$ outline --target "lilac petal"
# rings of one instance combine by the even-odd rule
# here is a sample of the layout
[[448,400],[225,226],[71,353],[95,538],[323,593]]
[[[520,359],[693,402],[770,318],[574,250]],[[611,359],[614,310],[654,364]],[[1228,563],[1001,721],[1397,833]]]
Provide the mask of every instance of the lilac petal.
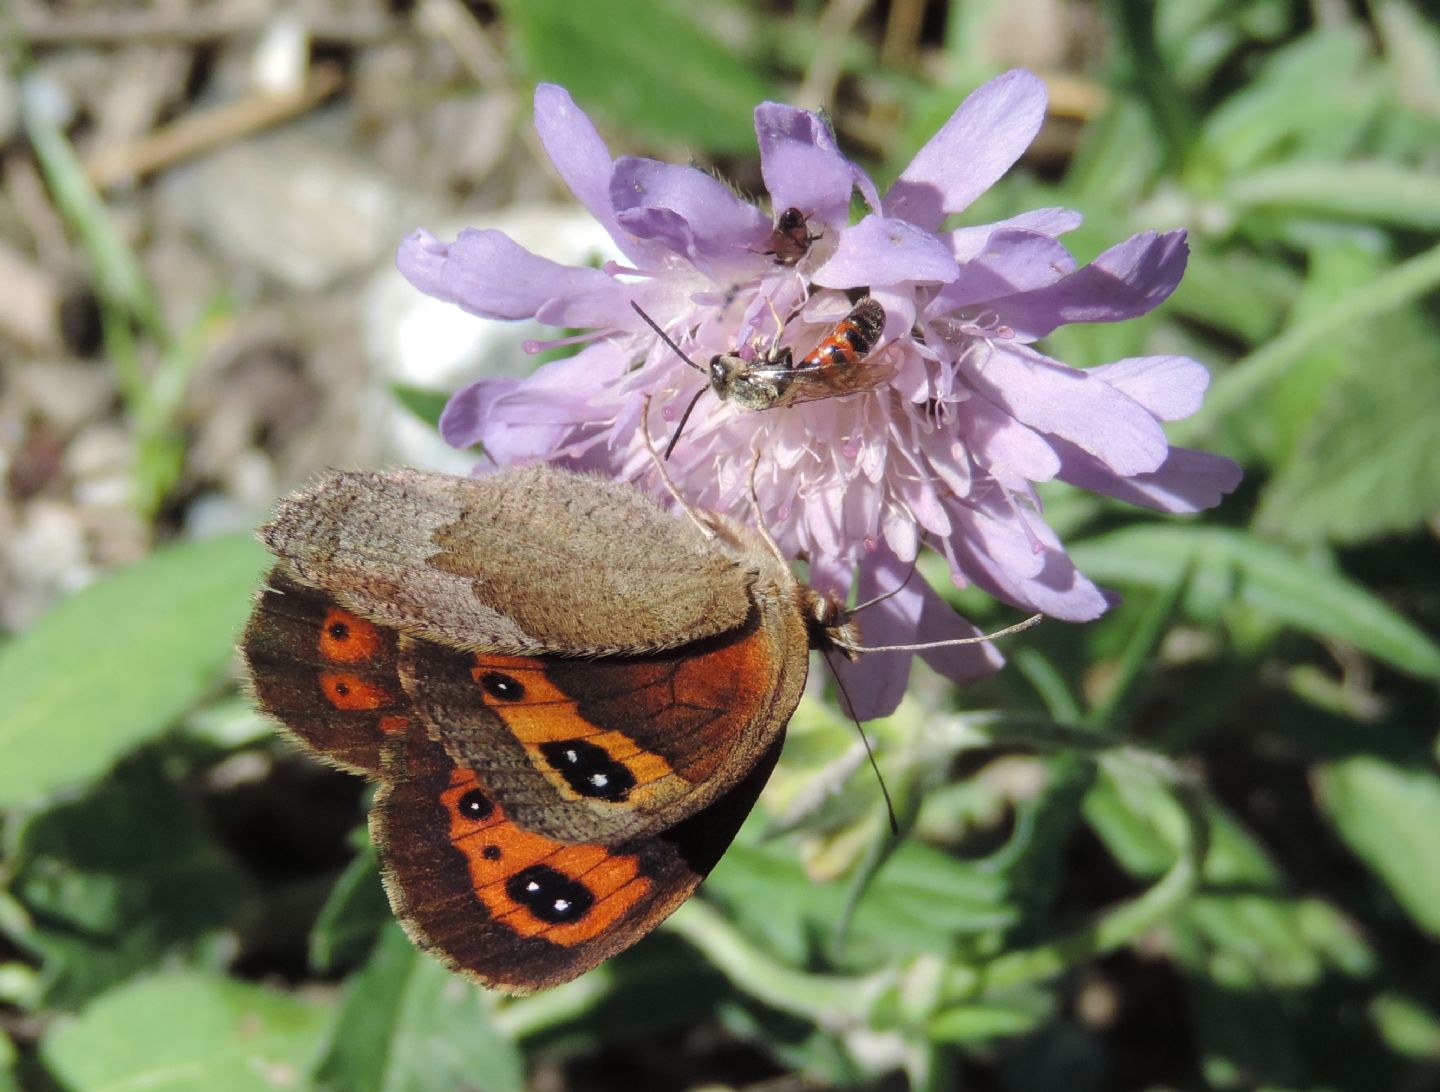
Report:
[[[459,447],[481,442],[489,461],[501,467],[551,459],[558,448],[562,447],[577,425],[571,420],[541,422],[533,420],[518,421],[505,419],[505,396],[498,387],[486,387],[486,381],[481,381],[457,393],[447,407],[447,415],[442,415],[441,430],[447,441]],[[479,435],[465,444],[458,443],[461,412],[478,416]],[[450,406],[457,406],[457,414],[449,415]]]
[[854,578],[854,567],[833,557],[811,559],[809,566],[808,583],[816,590],[843,604],[847,598]]
[[1030,232],[1009,230],[991,235],[990,245],[979,255],[962,265],[958,276],[927,305],[926,315],[939,316],[969,305],[1036,291],[1056,282],[1073,270],[1074,262],[1067,249],[1051,237]]
[[488,423],[487,412],[497,399],[511,392],[520,384],[521,380],[513,378],[495,378],[475,381],[453,394],[446,404],[439,420],[439,430],[445,442],[458,449],[467,448],[481,441]]
[[754,117],[762,174],[776,212],[793,207],[828,226],[846,223],[853,183],[849,161],[840,153],[830,128],[821,118],[810,112],[771,102],[765,102],[756,107]]
[[1076,229],[1084,219],[1079,212],[1061,207],[1052,207],[1028,211],[1006,219],[989,224],[964,226],[938,236],[948,247],[953,256],[962,263],[974,259],[986,250],[991,238],[1001,232],[1020,231],[1054,237]]
[[[946,541],[953,543],[963,540],[973,543],[975,549],[1014,577],[1027,580],[1038,577],[1044,568],[1044,536],[1034,528],[1044,524],[1034,513],[1022,513],[1001,499],[988,504],[978,495],[967,500],[951,499],[946,507],[956,528],[956,534]],[[959,581],[965,574],[952,569],[952,577]]]
[[[915,635],[923,607],[924,578],[911,574],[912,567],[882,548],[861,563],[857,595],[862,603],[882,595],[889,596],[864,608],[855,616],[861,632],[861,644],[867,647],[916,643]],[[899,705],[907,688],[913,653],[905,652],[863,653],[857,662],[837,656],[828,657],[839,682],[842,709],[861,722],[890,714]]]
[[614,301],[617,283],[600,270],[565,266],[533,254],[499,231],[466,229],[449,245],[421,228],[404,238],[395,259],[400,272],[421,291],[482,317],[502,319],[531,318],[548,302],[588,296],[597,292]]
[[619,227],[611,201],[609,188],[613,162],[608,149],[586,114],[575,103],[567,91],[558,85],[544,83],[537,85],[534,97],[534,124],[542,144],[557,172],[575,197],[606,229],[623,253],[639,265],[652,256],[653,248],[635,239]]
[[983,397],[976,395],[957,407],[959,419],[958,430],[979,460],[1008,488],[1019,489],[1027,482],[1048,481],[1060,471],[1061,461],[1053,447],[1047,440]]
[[952,525],[935,483],[927,478],[907,478],[892,483],[893,488],[908,509],[912,519],[921,529],[939,537],[947,537],[952,531]]
[[756,265],[758,250],[771,233],[772,223],[759,209],[737,197],[727,186],[706,172],[638,157],[623,157],[616,161],[610,184],[610,197],[620,224],[641,238],[655,238],[684,254],[702,269],[715,266]]
[[493,457],[499,445],[523,448],[542,455],[574,426],[599,417],[589,400],[626,371],[629,357],[609,342],[597,342],[574,356],[546,364],[522,381],[507,378],[479,380],[453,395],[441,416],[440,430],[446,441],[459,448],[482,442]]
[[1088,374],[1100,378],[1136,401],[1161,420],[1179,420],[1190,416],[1198,411],[1209,382],[1209,373],[1202,364],[1188,357],[1169,355],[1127,358],[1108,364],[1087,369]]
[[1237,487],[1243,475],[1242,469],[1230,459],[1207,452],[1173,447],[1165,462],[1153,472],[1123,478],[1114,474],[1078,448],[1061,443],[1057,446],[1062,458],[1062,468],[1058,476],[1072,485],[1134,504],[1168,513],[1190,513],[1212,508]]
[[1002,321],[1027,340],[1043,337],[1061,325],[1073,322],[1114,322],[1146,313],[1170,296],[1183,274],[1189,257],[1183,229],[1162,234],[1143,232],[1104,252],[1091,263],[1045,288],[993,303]]
[[1030,525],[1040,540],[1039,564],[1031,575],[1012,564],[1014,558],[998,557],[980,548],[983,539],[966,533],[962,524],[979,515],[972,508],[957,519],[963,530],[948,542],[963,573],[991,594],[1014,605],[1068,621],[1088,621],[1100,616],[1112,603],[1112,599],[1081,574],[1061,548],[1050,529],[1035,516]]
[[935,136],[922,148],[885,195],[883,206],[885,213],[928,230],[934,230],[947,215],[961,212],[1009,170],[1033,140],[1045,116],[1046,93],[1043,81],[1029,71],[1014,69],[992,80],[969,95]]
[[959,267],[934,236],[904,221],[869,215],[857,224],[841,231],[836,252],[811,276],[814,283],[830,287],[846,288],[864,285],[893,285],[905,282],[946,283],[958,275]]
[[[989,642],[953,646],[923,651],[918,654],[936,672],[958,683],[969,683],[993,673],[1004,665],[1004,656]],[[952,606],[926,584],[924,590],[924,600],[916,638],[917,643],[957,640],[981,636],[983,632],[956,612]]]
[[882,214],[882,202],[877,189],[873,181],[866,172],[857,165],[853,163],[849,166],[853,188],[858,191],[865,204],[874,214]]
[[[862,603],[882,595],[887,597],[864,607],[857,615],[864,647],[949,641],[979,636],[982,632],[962,617],[914,571],[912,565],[883,550],[867,558],[860,567],[859,598]],[[832,657],[832,666],[841,684],[842,704],[851,715],[862,721],[890,714],[899,705],[907,688],[912,652],[863,653],[857,663]],[[990,644],[955,645],[919,653],[934,670],[957,682],[970,682],[994,672],[1004,663],[1003,658]]]
[[991,353],[976,362],[967,356],[959,362],[967,381],[975,390],[1037,432],[1067,438],[1124,477],[1158,469],[1168,453],[1168,442],[1159,424],[1145,408],[1115,388],[1083,371],[1074,370],[1017,345],[993,344]]

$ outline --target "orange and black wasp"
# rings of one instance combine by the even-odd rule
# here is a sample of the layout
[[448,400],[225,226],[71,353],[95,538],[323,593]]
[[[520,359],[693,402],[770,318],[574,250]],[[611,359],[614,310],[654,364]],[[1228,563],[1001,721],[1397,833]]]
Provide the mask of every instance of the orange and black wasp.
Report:
[[708,387],[701,389],[687,407],[664,453],[668,459],[696,403],[706,389],[749,410],[763,410],[871,390],[883,385],[893,373],[891,365],[865,361],[885,329],[885,311],[879,302],[868,296],[861,299],[797,365],[791,349],[775,342],[751,360],[735,352],[714,355],[705,369],[699,366],[637,305],[631,304],[644,320],[682,360],[708,377]]

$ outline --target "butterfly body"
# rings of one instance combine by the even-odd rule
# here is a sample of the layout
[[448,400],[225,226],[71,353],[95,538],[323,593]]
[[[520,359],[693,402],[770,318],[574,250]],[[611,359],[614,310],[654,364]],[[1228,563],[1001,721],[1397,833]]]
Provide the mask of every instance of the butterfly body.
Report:
[[767,777],[804,684],[811,645],[853,644],[856,636],[842,609],[801,583],[752,531],[708,513],[709,539],[625,485],[540,466],[472,480],[416,471],[338,474],[285,501],[260,535],[278,559],[245,632],[243,649],[257,703],[321,757],[381,782],[371,820],[393,908],[414,939],[456,969],[519,993],[571,979],[643,936],[690,894],[730,842]]
[[762,410],[871,390],[885,383],[894,372],[889,366],[865,360],[884,332],[885,314],[882,306],[871,297],[864,297],[797,364],[789,347],[773,347],[751,361],[735,353],[715,355],[707,368],[710,387],[717,396],[751,410]]

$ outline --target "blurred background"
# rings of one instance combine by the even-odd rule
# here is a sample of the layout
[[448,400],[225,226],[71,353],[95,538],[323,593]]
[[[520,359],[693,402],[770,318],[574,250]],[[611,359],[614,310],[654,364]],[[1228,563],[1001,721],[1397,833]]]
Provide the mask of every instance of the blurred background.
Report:
[[[0,25],[0,1016],[0,1089],[939,1089],[1440,1089],[1440,788],[1437,759],[1440,352],[1440,33],[1431,8],[1404,0],[737,2],[367,0],[283,6],[255,0],[8,0]],[[326,467],[403,462],[463,471],[473,458],[439,446],[432,426],[447,393],[484,371],[528,370],[519,330],[425,301],[390,269],[402,233],[497,225],[552,259],[582,263],[605,244],[551,174],[528,120],[535,81],[563,82],[619,153],[713,166],[746,193],[762,193],[750,111],[766,97],[829,111],[844,150],[884,185],[974,86],[1016,64],[1047,79],[1051,113],[1030,154],[964,221],[1065,204],[1087,219],[1066,241],[1082,262],[1137,230],[1188,226],[1193,256],[1183,286],[1157,313],[1120,326],[1066,327],[1045,342],[1050,355],[1079,366],[1157,351],[1194,355],[1214,374],[1205,412],[1170,433],[1245,464],[1242,489],[1202,519],[1165,518],[1058,488],[1046,510],[1086,574],[1124,594],[1123,604],[1093,626],[1042,625],[1005,645],[1010,664],[994,681],[960,692],[919,671],[898,714],[870,727],[906,836],[895,843],[853,731],[819,690],[803,704],[772,787],[700,897],[661,932],[580,981],[534,998],[500,999],[469,986],[409,947],[388,914],[362,824],[370,790],[280,741],[237,689],[233,644],[265,562],[251,534],[277,497]],[[983,626],[1009,616],[968,592],[954,602]]]

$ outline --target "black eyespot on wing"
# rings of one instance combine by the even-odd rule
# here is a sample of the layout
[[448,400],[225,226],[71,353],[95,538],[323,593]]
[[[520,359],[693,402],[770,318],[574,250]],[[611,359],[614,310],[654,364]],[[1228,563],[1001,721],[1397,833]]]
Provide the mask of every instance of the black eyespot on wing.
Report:
[[589,798],[617,802],[626,800],[636,783],[635,777],[625,766],[613,759],[605,749],[582,740],[574,739],[544,743],[539,748],[546,761],[561,774],[575,792]]
[[512,900],[524,906],[538,919],[548,924],[559,925],[575,921],[583,917],[594,904],[594,896],[584,884],[544,865],[534,865],[518,872],[506,881],[506,892]]
[[464,794],[458,802],[458,810],[463,818],[474,821],[481,821],[489,817],[494,810],[494,805],[484,794],[477,789],[472,789]]
[[489,672],[482,676],[480,683],[485,692],[498,701],[512,702],[521,700],[525,695],[525,688],[519,681],[512,676],[497,672]]

